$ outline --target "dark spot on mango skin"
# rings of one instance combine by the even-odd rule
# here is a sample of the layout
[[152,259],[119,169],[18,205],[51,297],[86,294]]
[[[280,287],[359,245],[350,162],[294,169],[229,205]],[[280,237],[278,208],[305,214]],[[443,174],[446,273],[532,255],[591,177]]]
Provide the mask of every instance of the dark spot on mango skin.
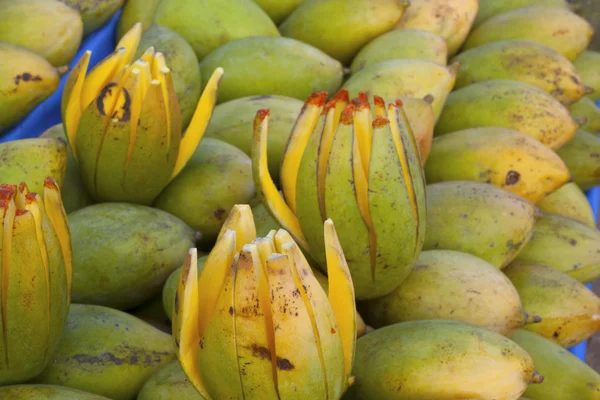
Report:
[[516,171],[512,171],[512,170],[507,173],[505,181],[506,185],[510,186],[515,184],[519,181],[520,177],[520,173]]
[[254,343],[251,347],[252,353],[253,356],[262,359],[269,359],[271,358],[269,349],[263,346],[259,346],[255,344]]
[[278,369],[287,371],[292,370],[296,367],[288,360],[289,359],[277,357],[276,360],[276,364]]
[[86,364],[89,365],[121,365],[125,364],[134,365],[141,364],[150,365],[155,363],[159,363],[162,361],[162,357],[167,357],[171,354],[168,352],[148,352],[127,348],[125,349],[129,350],[125,356],[119,357],[110,352],[106,352],[99,355],[85,354],[77,354],[70,357],[80,365]]
[[222,221],[224,216],[226,212],[224,209],[220,208],[219,208],[213,212],[213,214],[218,220]]
[[[122,92],[124,95],[124,103],[120,109],[115,111],[111,118],[115,118],[120,111],[119,121],[129,121],[131,116],[131,99],[129,94],[127,90],[123,87]],[[99,111],[102,115],[106,115],[106,111],[108,111],[104,109],[104,99],[107,95],[112,94],[113,87],[117,87],[117,83],[108,83],[101,91],[96,101],[96,105]]]
[[24,73],[17,75],[13,78],[15,84],[18,85],[21,81],[26,82],[30,82],[28,81],[35,82],[42,81],[42,80],[41,76],[37,75],[32,75],[32,74],[28,72],[24,72]]

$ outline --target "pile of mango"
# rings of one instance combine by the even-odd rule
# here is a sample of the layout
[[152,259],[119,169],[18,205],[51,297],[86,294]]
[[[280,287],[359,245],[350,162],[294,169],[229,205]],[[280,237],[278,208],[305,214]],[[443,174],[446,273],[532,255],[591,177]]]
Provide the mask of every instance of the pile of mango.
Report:
[[[600,232],[584,192],[600,184],[600,53],[590,50],[598,6],[557,0],[0,0],[0,134],[7,131],[56,90],[63,75],[61,122],[36,138],[0,143],[0,398],[19,400],[342,399],[371,400],[600,400],[600,374],[566,350],[600,331],[600,298],[585,286],[600,277]],[[114,52],[97,64],[90,49],[75,61],[82,39],[106,23],[120,9]]]

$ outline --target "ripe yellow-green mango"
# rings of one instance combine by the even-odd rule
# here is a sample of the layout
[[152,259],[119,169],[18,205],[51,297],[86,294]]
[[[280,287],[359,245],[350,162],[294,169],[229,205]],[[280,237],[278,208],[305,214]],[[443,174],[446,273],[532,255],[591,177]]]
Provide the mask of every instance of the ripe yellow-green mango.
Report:
[[82,19],[84,36],[86,36],[105,24],[113,15],[118,9],[122,7],[126,0],[59,0],[62,2],[73,8],[79,12]]
[[526,326],[525,329],[539,334],[565,347],[570,347],[587,339],[600,329],[600,298],[578,281],[559,271],[543,265],[530,263],[515,262],[503,270],[516,289],[526,312],[540,317],[542,322]]
[[296,39],[316,47],[346,65],[350,64],[353,58],[363,46],[373,39],[390,30],[401,19],[407,4],[399,0],[380,0],[376,1],[368,0],[305,0],[279,27],[282,35]]
[[566,165],[555,152],[532,137],[511,129],[494,127],[484,127],[464,130],[434,138],[430,155],[424,169],[427,182],[432,183],[447,181],[466,180],[493,184],[536,203],[571,180],[571,175]]
[[538,371],[545,378],[542,384],[529,386],[524,394],[531,400],[597,400],[600,396],[600,375],[590,367],[567,350],[535,333],[522,329],[514,334],[511,339],[527,352],[533,360]]
[[66,141],[60,138],[35,138],[31,139],[23,139],[0,143],[0,184],[9,184],[18,185],[22,182],[27,182],[29,191],[44,195],[44,181],[46,177],[53,177],[60,189],[63,185],[67,163],[67,146]]
[[178,360],[176,360],[166,365],[149,378],[140,391],[136,400],[205,400],[188,379],[181,366]]
[[376,38],[363,47],[353,60],[350,71],[354,74],[368,66],[384,61],[396,59],[419,59],[426,60],[442,64],[447,64],[448,52],[447,44],[443,37],[429,31],[414,29],[404,29],[400,30],[393,30],[382,35]]
[[157,371],[165,365],[176,359],[176,349],[171,335],[160,331],[135,317],[123,312],[106,307],[91,305],[72,304],[64,331],[61,337],[58,348],[47,368],[34,382],[38,383],[65,386],[102,395],[114,400],[134,400],[144,383]]
[[531,136],[553,149],[558,149],[571,139],[578,127],[566,108],[557,100],[547,93],[533,86],[521,82],[510,80],[495,80],[477,83],[458,90],[449,95],[444,108],[433,133],[437,136],[471,128],[486,127],[496,127],[511,128]]
[[181,123],[182,129],[185,129],[188,125],[196,108],[201,92],[202,82],[199,64],[195,54],[190,45],[179,35],[175,32],[167,28],[154,24],[143,33],[135,58],[136,59],[140,58],[149,47],[154,47],[157,52],[161,52],[164,56],[166,64],[171,71],[171,76],[174,90],[178,100],[181,113]]
[[[177,291],[177,286],[179,282],[182,268],[181,266],[171,273],[171,274],[164,284],[162,294],[162,300],[164,311],[169,319],[172,319],[173,308],[175,303],[175,299]],[[198,275],[201,272],[208,256],[203,256],[198,258],[197,263]]]
[[304,0],[252,0],[256,3],[268,14],[275,24],[279,24],[285,20]]
[[508,337],[526,324],[527,316],[523,310],[519,296],[512,283],[499,269],[483,260],[470,254],[449,250],[433,250],[420,253],[419,258],[411,273],[394,292],[380,298],[366,302],[364,315],[368,323],[376,328],[406,321],[429,320],[441,319],[463,322],[489,329]]
[[423,250],[454,250],[475,255],[500,269],[510,263],[531,237],[536,219],[540,216],[539,210],[531,203],[518,195],[486,183],[463,181],[451,181],[427,185],[427,225]]
[[117,26],[117,31],[116,33],[117,39],[121,39],[137,22],[141,22],[143,30],[149,29],[153,22],[157,7],[161,0],[127,0],[124,5]]
[[586,121],[580,125],[581,129],[591,133],[598,134],[600,133],[600,107],[598,107],[595,101],[586,96],[569,106],[569,110],[573,118],[577,120]]
[[[92,199],[87,192],[83,183],[77,163],[74,157],[70,146],[67,146],[67,154],[66,169],[64,175],[64,182],[60,186],[63,205],[67,214],[87,206],[93,203]],[[63,125],[64,124],[60,123],[45,131],[40,137],[60,138],[67,144],[67,140]]]
[[396,29],[412,28],[430,31],[440,35],[447,41],[449,55],[452,56],[458,52],[468,35],[479,8],[478,0],[411,0],[410,4],[401,20],[395,26]]
[[[352,373],[356,380],[349,390],[350,398],[358,400],[434,400],[477,399],[516,399],[523,393],[529,384],[541,380],[535,371],[532,359],[522,348],[503,336],[490,330],[454,321],[431,320],[403,322],[376,330],[357,340],[355,361]],[[490,366],[493,366],[494,377],[490,377]]]
[[200,64],[202,76],[209,76],[217,67],[222,67],[226,72],[220,83],[217,102],[221,103],[246,96],[269,95],[278,95],[296,98],[304,101],[315,91],[328,91],[332,96],[341,86],[343,75],[343,67],[339,62],[314,47],[290,38],[276,37],[252,37],[234,41],[224,45],[209,54]]
[[18,122],[28,114],[40,103],[53,93],[58,87],[60,79],[60,71],[52,66],[46,59],[22,47],[8,43],[0,42],[0,134],[6,131],[13,125]]
[[195,246],[195,235],[191,228],[174,216],[155,208],[125,203],[101,203],[81,209],[70,214],[69,219],[73,253],[73,272],[72,295],[73,302],[85,304],[97,304],[122,309],[128,309],[139,305],[159,293],[164,282],[172,271],[183,264],[188,249]]
[[474,28],[478,26],[483,22],[494,16],[516,8],[520,8],[530,6],[560,7],[566,9],[570,9],[567,0],[504,0],[500,1],[496,0],[479,0],[479,10],[474,22],[473,27]]
[[571,172],[575,182],[581,189],[586,190],[590,189],[600,184],[600,143],[597,136],[580,129],[577,131],[572,139],[557,151],[557,153],[567,166]]
[[420,153],[422,166],[426,163],[432,145],[435,122],[435,115],[432,106],[434,100],[433,96],[429,95],[421,99],[404,97],[400,98],[403,104],[403,108],[413,132]]
[[73,59],[80,45],[83,35],[83,24],[80,14],[75,10],[57,0],[0,0],[1,19],[0,26],[0,41],[16,44],[32,51],[43,57],[56,67],[65,66]]
[[212,116],[205,133],[205,137],[211,137],[228,143],[240,149],[250,157],[251,153],[253,132],[253,122],[258,110],[263,109],[269,109],[268,136],[268,153],[269,171],[274,181],[279,183],[279,177],[281,162],[290,134],[302,108],[303,102],[294,98],[275,95],[245,97],[233,100],[217,105],[214,110]]
[[593,32],[593,28],[586,20],[567,9],[556,7],[533,6],[509,10],[493,17],[484,22],[471,32],[465,43],[464,50],[466,50],[492,42],[514,39],[522,39],[534,41],[552,48],[564,55],[567,59],[574,61],[586,48],[590,42]]
[[558,215],[546,214],[537,220],[531,240],[516,257],[517,261],[536,263],[548,266],[567,274],[583,283],[591,282],[600,276],[600,260],[598,256],[600,252],[600,232],[594,228],[572,219]]
[[600,52],[590,50],[586,50],[573,62],[578,72],[582,78],[585,85],[595,89],[594,93],[589,94],[588,97],[593,100],[596,101],[600,100]]
[[[242,151],[231,145],[212,138],[204,138],[201,143],[184,169],[163,191],[155,201],[154,207],[165,211],[181,219],[195,230],[203,234],[199,243],[210,248],[216,239],[218,234],[232,207],[236,204],[248,204],[255,196],[255,189],[252,177],[251,159]],[[185,257],[185,251],[181,254]]]
[[581,189],[574,181],[566,184],[536,204],[542,212],[560,215],[574,219],[594,228],[596,227],[595,218],[590,203]]
[[0,398],[14,400],[111,400],[106,397],[91,393],[69,388],[64,386],[50,385],[23,384],[21,385],[16,385],[0,387]]
[[356,97],[359,92],[366,92],[370,99],[374,95],[382,97],[389,103],[404,97],[423,98],[428,95],[433,95],[432,105],[436,119],[439,117],[448,95],[454,86],[456,74],[456,66],[448,66],[425,60],[402,59],[381,62],[367,67],[353,75],[342,86],[349,91],[351,98]]
[[[182,36],[193,48],[199,60],[217,48],[231,41],[252,36],[280,36],[276,26],[266,13],[255,3],[250,0],[205,0],[201,1],[191,0],[164,0],[159,2],[154,17],[155,22],[173,30]],[[206,78],[211,74],[205,74]]]
[[455,86],[458,89],[475,83],[492,80],[515,80],[532,85],[550,94],[562,103],[567,105],[575,102],[583,97],[586,91],[581,79],[572,63],[561,54],[553,49],[532,41],[524,40],[507,40],[505,41],[494,42],[463,52],[452,60],[460,63]]

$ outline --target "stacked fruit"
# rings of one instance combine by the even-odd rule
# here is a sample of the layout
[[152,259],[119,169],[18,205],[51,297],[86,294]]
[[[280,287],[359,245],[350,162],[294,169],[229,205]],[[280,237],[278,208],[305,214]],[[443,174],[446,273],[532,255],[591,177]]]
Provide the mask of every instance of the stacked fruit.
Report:
[[[600,108],[600,55],[588,49],[593,28],[563,0],[319,0],[127,0],[120,16],[115,52],[93,67],[90,50],[74,63],[62,92],[62,122],[39,137],[0,144],[0,381],[0,398],[21,399],[399,399],[600,399],[600,375],[565,350],[600,331],[600,299],[584,285],[600,277],[600,235],[584,191],[600,184]],[[85,35],[104,23],[123,1],[0,0],[0,66],[0,131],[8,129],[55,89]]]

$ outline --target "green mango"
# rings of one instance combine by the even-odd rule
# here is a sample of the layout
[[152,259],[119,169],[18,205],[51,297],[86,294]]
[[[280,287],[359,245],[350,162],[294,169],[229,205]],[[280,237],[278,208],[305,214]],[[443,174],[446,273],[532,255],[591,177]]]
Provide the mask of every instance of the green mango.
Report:
[[463,51],[492,42],[515,39],[524,39],[534,41],[552,48],[562,54],[572,62],[587,48],[593,34],[593,28],[585,19],[567,9],[556,7],[533,6],[509,10],[493,17],[484,22],[471,32],[464,45]]
[[491,80],[470,85],[455,91],[449,95],[434,132],[436,136],[472,128],[487,127],[497,127],[510,128],[531,136],[553,149],[557,149],[571,139],[578,127],[566,108],[556,99],[542,90],[528,84],[512,80]]
[[229,101],[216,106],[204,136],[211,137],[228,143],[237,147],[249,156],[251,155],[253,132],[253,122],[257,111],[261,109],[269,109],[268,141],[269,171],[274,181],[279,183],[279,176],[282,159],[290,134],[303,105],[302,101],[289,97],[273,95],[246,97]]
[[600,277],[600,260],[598,256],[600,252],[600,232],[596,229],[572,219],[557,215],[547,214],[537,220],[533,234],[529,242],[514,260],[545,265],[567,274],[583,283],[589,283]]
[[16,385],[0,387],[0,398],[14,400],[111,400],[106,397],[66,387],[53,385],[22,384],[24,385]]
[[138,22],[142,22],[142,30],[148,30],[153,23],[156,10],[161,0],[127,0],[124,5],[118,22],[116,35],[118,40],[120,39]]
[[486,183],[463,181],[451,181],[427,185],[427,225],[423,250],[454,250],[474,255],[501,269],[511,262],[531,237],[536,219],[540,216],[539,210],[531,203],[520,196]]
[[47,368],[34,382],[38,383],[65,386],[98,394],[116,400],[134,400],[143,385],[156,371],[176,359],[176,350],[174,341],[170,335],[162,332],[135,317],[123,312],[102,306],[72,304],[64,331],[59,342],[59,346]]
[[83,30],[84,36],[86,36],[107,23],[114,13],[122,7],[126,0],[59,0],[62,2],[73,8],[79,12],[81,16],[83,24]]
[[587,93],[581,79],[572,63],[561,54],[553,49],[532,41],[524,40],[508,40],[504,41],[494,42],[463,52],[452,60],[460,63],[455,88],[459,89],[474,83],[492,80],[515,80],[534,86],[550,94],[562,103],[568,105],[577,101]]
[[271,230],[278,230],[283,228],[271,215],[263,204],[259,202],[259,204],[253,207],[252,208],[257,235],[257,237],[266,237]]
[[376,328],[406,321],[443,319],[464,322],[492,330],[508,337],[527,322],[528,316],[524,313],[518,293],[512,283],[496,267],[473,255],[450,250],[421,251],[416,264],[410,274],[395,291],[385,296],[366,302],[364,306],[366,322]]
[[[430,320],[403,322],[376,330],[358,339],[352,374],[356,381],[350,388],[348,398],[358,400],[434,400],[477,399],[514,399],[519,397],[530,383],[538,382],[542,379],[535,371],[532,359],[522,348],[503,336],[490,330],[455,321]],[[486,384],[490,379],[490,366],[494,372],[493,384]]]
[[[195,54],[190,45],[179,35],[175,32],[167,28],[155,24],[145,30],[143,34],[134,59],[140,58],[147,49],[152,46],[157,51],[162,53],[170,70],[175,93],[178,100],[181,113],[181,127],[185,130],[191,120],[201,94],[202,82],[199,64]],[[210,77],[213,71],[210,71],[206,78]]]
[[176,360],[164,366],[148,379],[142,388],[138,395],[137,400],[205,400],[188,379],[182,368],[180,363]]
[[600,107],[598,107],[595,101],[586,96],[569,106],[569,111],[573,118],[584,123],[580,123],[580,129],[596,134],[600,134]]
[[572,173],[574,181],[581,189],[586,190],[590,189],[600,184],[600,142],[597,136],[583,130],[579,129],[570,141],[556,151],[557,153],[567,166]]
[[[173,271],[166,281],[163,287],[162,294],[162,303],[164,311],[169,320],[171,320],[174,306],[177,289],[181,273],[182,267],[180,267]],[[202,271],[204,265],[208,257],[209,256],[203,256],[199,257],[197,262],[198,274]]]
[[[89,195],[82,180],[78,166],[73,154],[70,146],[67,146],[67,159],[63,185],[60,186],[63,205],[67,214],[87,206],[94,202]],[[63,124],[59,123],[45,131],[40,137],[61,138],[66,144],[67,140]]]
[[368,66],[384,61],[396,59],[420,59],[435,62],[439,64],[447,64],[448,58],[448,50],[446,42],[444,38],[435,33],[423,30],[413,29],[402,29],[400,30],[393,30],[379,36],[363,47],[353,60],[351,67],[352,75]]
[[592,100],[596,101],[600,100],[600,52],[590,50],[586,50],[574,61],[574,65],[583,80],[584,84],[596,90],[587,96]]
[[525,329],[539,334],[565,347],[570,347],[587,339],[600,330],[600,298],[574,278],[552,268],[539,264],[519,262],[515,262],[503,270],[516,289],[526,312],[540,317],[542,322],[526,326]]
[[[206,137],[200,144],[191,159],[183,170],[163,191],[155,201],[154,207],[165,211],[181,219],[195,230],[203,234],[199,243],[210,248],[216,239],[218,234],[232,207],[236,204],[248,204],[256,195],[252,175],[252,163],[250,158],[240,150],[230,144]],[[185,257],[185,251],[180,254]]]
[[574,219],[587,225],[593,228],[597,227],[596,226],[595,218],[590,203],[584,193],[575,182],[571,182],[564,185],[537,203],[537,207],[542,211],[546,213],[556,214]]
[[343,69],[340,63],[314,47],[293,39],[278,37],[251,37],[230,42],[210,53],[200,64],[202,75],[207,76],[218,67],[223,67],[226,72],[220,84],[218,98],[218,104],[246,96],[269,95],[280,95],[304,100],[315,91],[328,91],[331,95],[342,85]]
[[130,314],[146,322],[158,329],[164,332],[171,333],[171,320],[166,314],[163,306],[162,293],[159,294],[150,299],[139,306],[127,311]]
[[373,39],[388,31],[399,21],[403,14],[407,3],[397,0],[379,0],[375,2],[371,0],[305,0],[279,27],[282,35],[296,39],[320,49],[345,65],[349,65],[354,57],[364,45]]
[[304,0],[252,0],[256,3],[268,14],[275,24],[279,24],[285,20]]
[[30,50],[45,58],[51,64],[57,67],[68,65],[75,55],[80,46],[83,35],[83,23],[80,15],[77,11],[57,0],[0,0],[0,10],[2,10],[0,28],[0,42],[8,42]]
[[353,75],[344,83],[343,88],[349,90],[351,98],[356,97],[359,92],[366,92],[369,96],[376,95],[392,102],[401,97],[422,98],[428,95],[433,95],[432,107],[437,121],[447,98],[455,83],[457,65],[448,67],[431,61],[408,59],[400,59],[381,62],[367,67]]
[[[158,4],[154,18],[156,23],[171,29],[181,35],[193,48],[199,60],[201,60],[214,50],[231,41],[252,36],[280,36],[276,26],[262,9],[251,0],[163,0]],[[207,77],[211,74],[203,74]]]
[[479,10],[472,27],[475,28],[485,21],[497,15],[516,8],[539,5],[539,6],[556,7],[561,7],[565,9],[570,9],[567,0],[504,0],[500,1],[496,0],[479,0]]
[[67,146],[66,141],[60,138],[35,138],[33,139],[23,139],[0,143],[0,184],[11,184],[18,185],[22,182],[26,182],[30,191],[43,195],[45,178],[49,176],[54,178],[60,189],[63,185],[67,164]]
[[101,203],[75,211],[69,215],[69,224],[71,233],[73,254],[73,273],[72,296],[73,302],[102,305],[120,309],[128,309],[138,306],[159,293],[164,282],[172,271],[183,264],[189,248],[195,247],[194,231],[179,219],[163,211],[145,206],[123,203]]
[[600,395],[600,375],[595,371],[567,350],[535,333],[522,329],[514,334],[511,339],[529,353],[539,373],[545,377],[542,384],[529,386],[524,394],[531,400],[597,400]]

